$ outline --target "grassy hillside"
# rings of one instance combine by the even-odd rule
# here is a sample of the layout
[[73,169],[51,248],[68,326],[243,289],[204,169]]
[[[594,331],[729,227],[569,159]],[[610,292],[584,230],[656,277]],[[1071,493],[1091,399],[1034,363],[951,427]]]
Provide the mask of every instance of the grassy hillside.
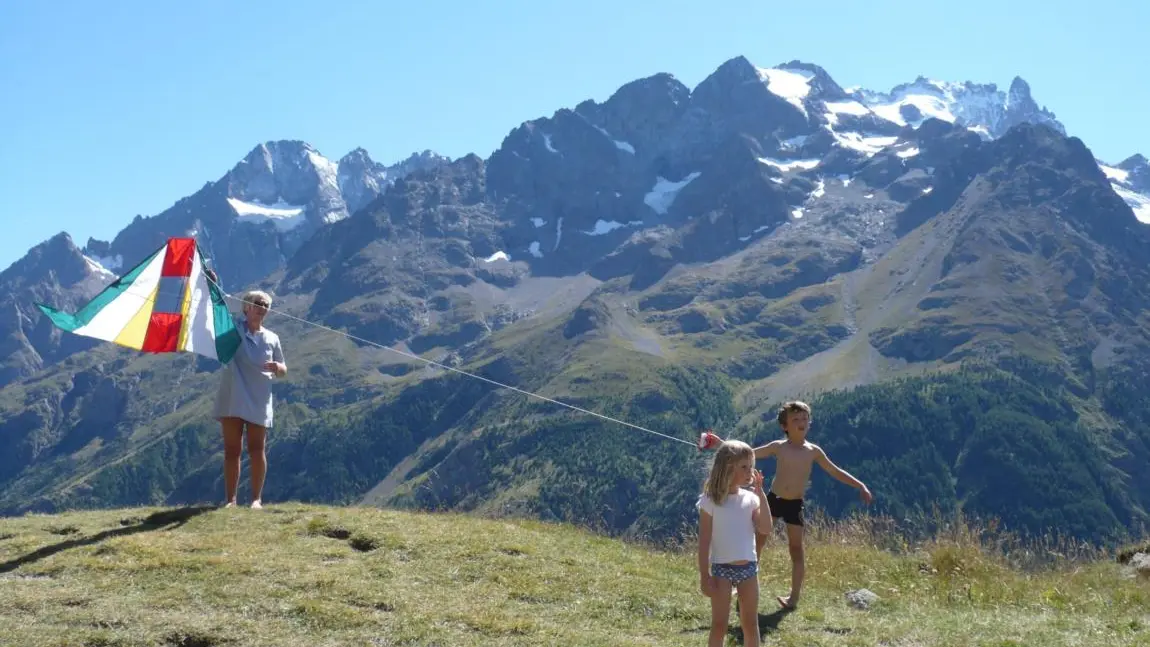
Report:
[[[0,519],[0,644],[27,647],[65,646],[382,645],[697,645],[705,642],[709,613],[708,601],[698,593],[692,544],[664,550],[602,537],[564,525],[463,515],[285,504],[258,511],[207,508],[131,509]],[[770,596],[786,591],[789,564],[781,534],[765,551],[760,618],[767,645],[1150,645],[1150,583],[1106,556],[1063,555],[1041,567],[1022,568],[1018,560],[1037,553],[1011,552],[967,527],[913,547],[881,533],[883,525],[873,519],[826,525],[816,520],[808,560],[808,584],[803,607],[789,615],[777,612]],[[865,587],[881,598],[870,610],[854,609],[844,593]]]

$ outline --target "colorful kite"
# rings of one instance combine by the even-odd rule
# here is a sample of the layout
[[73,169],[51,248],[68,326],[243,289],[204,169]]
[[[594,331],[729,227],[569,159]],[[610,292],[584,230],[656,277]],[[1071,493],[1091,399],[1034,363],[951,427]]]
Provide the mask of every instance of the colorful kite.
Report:
[[75,334],[102,340],[148,353],[193,352],[227,364],[240,344],[240,337],[219,287],[207,279],[203,258],[194,238],[170,238],[167,243],[106,288],[73,315],[39,303],[37,307],[58,327]]

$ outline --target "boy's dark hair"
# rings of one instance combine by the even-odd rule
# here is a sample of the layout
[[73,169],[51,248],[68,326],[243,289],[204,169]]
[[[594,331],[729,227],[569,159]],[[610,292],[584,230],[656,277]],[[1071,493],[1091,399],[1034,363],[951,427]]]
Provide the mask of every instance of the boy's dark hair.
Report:
[[786,430],[785,426],[789,413],[803,411],[810,415],[811,409],[809,405],[804,402],[795,400],[784,403],[778,410],[777,419],[779,425],[786,435]]

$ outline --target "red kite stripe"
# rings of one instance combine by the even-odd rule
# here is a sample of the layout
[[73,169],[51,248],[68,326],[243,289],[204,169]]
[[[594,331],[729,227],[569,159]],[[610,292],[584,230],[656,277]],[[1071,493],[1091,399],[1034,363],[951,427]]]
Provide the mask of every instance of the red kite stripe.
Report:
[[162,277],[186,277],[190,276],[195,248],[195,238],[171,238],[168,242],[161,273]]
[[182,316],[177,313],[160,313],[152,312],[146,334],[141,350],[145,352],[159,353],[164,352],[175,352],[178,347]]

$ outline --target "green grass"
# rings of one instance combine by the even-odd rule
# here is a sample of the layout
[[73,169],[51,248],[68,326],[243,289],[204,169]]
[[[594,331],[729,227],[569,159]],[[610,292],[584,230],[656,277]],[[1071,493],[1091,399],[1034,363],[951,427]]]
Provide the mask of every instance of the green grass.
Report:
[[[664,551],[599,536],[567,526],[451,514],[422,514],[365,508],[340,508],[284,504],[262,510],[184,509],[147,519],[157,508],[0,518],[0,643],[30,647],[57,645],[279,645],[697,645],[705,643],[710,603],[698,593],[692,545]],[[1115,560],[1069,561],[1028,572],[1014,566],[967,533],[917,546],[880,550],[879,526],[856,523],[829,526],[815,522],[808,551],[808,581],[803,606],[791,615],[776,614],[773,596],[786,591],[790,566],[781,535],[764,550],[760,612],[768,645],[1150,645],[1150,583],[1129,577]],[[870,611],[851,608],[843,594],[864,586],[882,598]]]

